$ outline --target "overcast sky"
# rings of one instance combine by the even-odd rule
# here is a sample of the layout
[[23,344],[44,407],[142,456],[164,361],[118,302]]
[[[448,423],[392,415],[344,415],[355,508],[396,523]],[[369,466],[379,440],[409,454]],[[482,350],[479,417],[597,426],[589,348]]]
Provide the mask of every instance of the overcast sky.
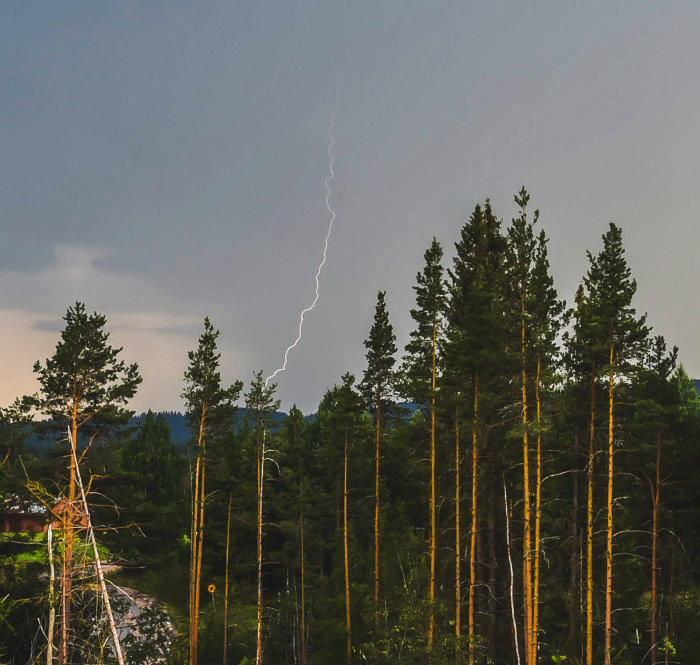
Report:
[[678,346],[690,376],[700,376],[699,311],[695,295],[700,211],[700,5],[696,2],[511,2],[322,0],[249,2],[213,1],[53,2],[23,0],[0,7],[0,194],[2,221],[0,248],[0,406],[37,387],[31,364],[52,354],[67,306],[78,299],[107,316],[112,344],[124,347],[124,359],[138,362],[145,378],[133,409],[180,409],[187,349],[195,348],[205,315],[219,328],[224,378],[249,380],[256,368],[270,375],[295,337],[299,311],[310,304],[329,217],[323,184],[328,172],[328,128],[340,79],[331,205],[337,214],[316,309],[306,316],[304,335],[277,384],[285,409],[295,402],[306,412],[314,411],[323,393],[348,369],[360,377],[378,289],[386,290],[390,315],[402,346],[411,328],[412,285],[433,235],[444,245],[448,265],[459,231],[475,204],[489,197],[506,225],[515,213],[513,194],[525,184],[551,238],[550,253],[560,295],[569,301],[587,267],[586,248],[597,254],[609,220],[622,226],[629,263],[638,282],[637,309],[647,312],[653,329]]

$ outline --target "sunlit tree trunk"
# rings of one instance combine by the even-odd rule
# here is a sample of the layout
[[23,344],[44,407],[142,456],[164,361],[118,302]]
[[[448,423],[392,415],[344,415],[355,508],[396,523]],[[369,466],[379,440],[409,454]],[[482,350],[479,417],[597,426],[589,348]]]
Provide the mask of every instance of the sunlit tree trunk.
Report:
[[197,665],[198,633],[199,615],[200,559],[202,555],[201,543],[204,512],[204,450],[207,407],[204,403],[201,410],[197,446],[197,456],[195,468],[195,484],[192,502],[192,521],[190,571],[189,608],[189,665]]
[[538,353],[535,387],[537,430],[536,459],[535,517],[534,561],[533,599],[532,642],[533,665],[537,664],[538,648],[539,600],[540,566],[541,536],[541,521],[542,449],[541,424],[541,397],[540,393],[541,371],[541,354]]
[[529,443],[527,426],[528,425],[527,382],[525,340],[525,296],[524,291],[521,296],[521,416],[523,428],[522,451],[523,459],[523,584],[525,631],[525,656],[527,665],[532,665],[533,661],[532,647],[533,643],[532,633],[533,623],[532,594],[531,524],[530,462]]
[[[73,563],[74,535],[75,530],[74,517],[76,494],[76,470],[74,456],[70,456],[70,470],[68,499],[63,508],[62,519],[62,527],[64,539],[64,554],[61,572],[61,636],[59,646],[59,662],[63,665],[67,665],[70,655],[70,628]],[[74,442],[77,442],[78,418],[78,407],[79,397],[74,394],[70,427]]]
[[613,472],[614,450],[614,382],[613,361],[614,345],[610,344],[609,371],[609,416],[608,439],[608,472],[607,495],[607,520],[606,543],[606,586],[605,597],[606,601],[605,618],[605,665],[611,665],[612,615],[612,596],[613,518]]
[[435,603],[436,581],[437,538],[436,511],[436,411],[435,396],[436,382],[437,323],[434,317],[433,322],[432,351],[431,398],[431,429],[430,452],[431,476],[430,519],[431,530],[430,543],[430,612],[428,638],[428,648],[432,649],[434,641],[435,627]]
[[474,665],[475,659],[475,651],[474,647],[475,629],[474,614],[476,598],[476,556],[478,521],[477,516],[478,465],[478,436],[477,432],[478,420],[479,390],[479,375],[477,371],[474,375],[474,399],[472,433],[472,471],[471,516],[470,561],[470,579],[468,613],[469,655],[469,664]]
[[376,435],[375,458],[375,506],[374,529],[374,595],[375,617],[375,630],[379,632],[380,614],[380,607],[379,603],[380,591],[379,533],[380,523],[380,443],[381,421],[381,392],[379,386],[377,390],[376,413]]
[[198,634],[200,603],[201,583],[201,573],[203,553],[204,527],[205,501],[205,480],[206,470],[205,441],[203,438],[202,443],[202,455],[199,510],[200,514],[199,521],[199,530],[197,552],[195,594],[195,614],[196,618],[195,635],[195,648],[194,652],[195,660],[195,665],[198,657]]

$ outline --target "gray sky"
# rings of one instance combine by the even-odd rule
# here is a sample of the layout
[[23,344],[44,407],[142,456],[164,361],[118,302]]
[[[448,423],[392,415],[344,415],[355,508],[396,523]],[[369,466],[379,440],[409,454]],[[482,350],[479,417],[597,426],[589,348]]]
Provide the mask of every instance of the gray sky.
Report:
[[336,174],[331,201],[337,215],[316,309],[307,316],[303,338],[277,382],[283,405],[313,412],[324,391],[350,369],[359,379],[378,289],[386,290],[390,314],[402,346],[411,327],[412,286],[433,234],[442,242],[449,261],[460,229],[475,204],[489,196],[506,225],[515,213],[512,196],[524,183],[551,239],[550,253],[560,295],[569,301],[587,266],[586,249],[597,252],[610,219],[623,227],[628,260],[639,286],[636,304],[659,334],[681,347],[681,358],[691,376],[700,376],[700,351],[695,343],[700,315],[692,287],[697,270],[700,151],[700,5],[695,2],[512,2],[315,0],[236,3],[228,1],[72,2],[50,3],[26,0],[0,7],[0,199],[3,203],[0,254],[0,405],[37,388],[30,366],[53,352],[66,307],[77,299],[107,316],[113,344],[123,346],[125,360],[139,362],[145,379],[133,408],[179,409],[187,349],[195,348],[205,315],[219,328],[224,378],[249,381],[255,368],[271,374],[296,335],[299,310],[310,304],[328,220],[323,182],[328,172],[327,133],[338,81],[342,79],[336,126]]

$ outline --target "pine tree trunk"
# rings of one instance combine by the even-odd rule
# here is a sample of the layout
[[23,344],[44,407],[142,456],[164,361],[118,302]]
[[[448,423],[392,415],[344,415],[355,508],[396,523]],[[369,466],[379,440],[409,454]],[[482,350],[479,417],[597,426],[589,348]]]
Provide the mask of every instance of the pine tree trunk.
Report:
[[202,452],[201,475],[200,489],[199,508],[200,513],[196,568],[195,590],[195,615],[196,619],[195,630],[195,642],[194,655],[196,664],[198,657],[198,633],[201,585],[201,573],[203,553],[204,522],[205,504],[205,474],[206,468],[205,441],[203,438],[202,443]]
[[656,481],[653,493],[653,514],[652,537],[652,569],[651,592],[651,646],[650,650],[651,658],[651,665],[657,665],[658,649],[657,642],[658,626],[658,544],[661,477],[660,479],[661,456],[661,434],[657,430],[656,471]]
[[[195,470],[195,485],[192,500],[192,521],[191,540],[189,604],[189,661],[190,665],[196,665],[197,611],[196,613],[195,596],[198,542],[199,532],[199,495],[200,473],[201,458],[198,441],[197,456]],[[200,441],[201,439],[201,423],[200,425]]]
[[475,659],[475,651],[474,646],[475,630],[474,613],[476,598],[476,554],[478,523],[477,518],[478,462],[478,436],[477,431],[478,421],[479,389],[479,375],[477,371],[474,376],[474,402],[472,436],[472,481],[470,559],[470,579],[468,613],[469,655],[469,665],[474,665]]
[[593,509],[594,454],[595,418],[595,398],[596,366],[594,361],[592,365],[591,384],[590,420],[588,466],[587,511],[587,563],[586,604],[586,665],[593,665],[593,520],[594,516]]
[[263,513],[263,498],[264,478],[265,446],[266,430],[263,430],[262,441],[259,446],[257,487],[258,491],[257,514],[257,535],[256,539],[257,559],[257,618],[256,641],[256,665],[262,665],[263,661],[262,620],[262,535]]
[[459,407],[455,407],[455,634],[458,639],[461,635],[461,546],[461,520],[460,505],[461,501],[460,472],[461,461],[460,440],[460,424]]
[[374,530],[374,598],[375,620],[375,630],[379,633],[380,617],[380,565],[379,558],[380,554],[379,550],[380,506],[380,443],[381,421],[381,391],[379,386],[377,387],[376,418],[376,439],[375,462],[375,507]]
[[201,550],[200,544],[202,536],[203,505],[204,453],[207,406],[203,403],[200,418],[197,446],[197,457],[195,473],[195,486],[192,505],[193,513],[190,570],[190,595],[189,600],[190,620],[189,661],[190,665],[197,665],[199,609],[199,578]]
[[224,606],[223,648],[222,665],[227,665],[227,651],[228,641],[227,637],[228,623],[228,606],[229,584],[229,566],[230,544],[231,511],[232,503],[232,495],[230,492],[229,497],[227,517],[226,545],[225,562]]
[[523,456],[523,588],[525,635],[525,657],[527,665],[532,665],[532,628],[533,624],[532,597],[531,520],[531,507],[529,451],[528,429],[527,379],[525,345],[525,312],[524,293],[521,302],[521,417],[523,428],[522,450]]
[[436,446],[435,442],[436,430],[435,396],[436,382],[436,362],[437,328],[435,320],[433,326],[432,349],[432,364],[431,387],[432,391],[431,402],[431,430],[430,453],[431,475],[430,520],[431,527],[430,544],[430,611],[428,637],[428,648],[432,649],[434,641],[435,625],[435,606],[437,539],[436,512]]
[[614,385],[613,358],[614,344],[610,345],[609,396],[609,417],[608,440],[608,474],[607,497],[606,561],[606,595],[605,624],[605,665],[611,665],[612,616],[612,597],[613,519],[613,485],[614,437]]
[[47,652],[46,665],[52,665],[53,661],[54,643],[53,645],[55,626],[55,572],[52,543],[53,545],[53,534],[52,525],[49,521],[47,532],[47,550],[50,574],[49,579],[48,599],[49,611],[47,633]]
[[[74,531],[75,531],[74,516],[76,493],[76,470],[75,457],[70,455],[70,468],[68,501],[64,506],[62,517],[62,523],[64,538],[64,553],[61,576],[61,636],[59,650],[59,661],[61,665],[67,665],[70,657],[70,626],[73,565]],[[78,402],[74,398],[71,421],[71,428],[72,440],[77,446],[77,410]]]
[[535,517],[534,558],[533,601],[532,636],[532,664],[536,665],[538,656],[539,599],[540,570],[541,534],[541,494],[542,478],[541,474],[542,466],[541,408],[540,390],[541,374],[541,354],[538,352],[535,388],[536,406],[537,432],[536,459]]
[[348,524],[348,431],[347,426],[345,430],[344,451],[344,497],[343,520],[344,558],[345,593],[346,615],[346,626],[347,642],[346,647],[347,665],[351,665],[352,655],[351,613],[350,590],[349,563]]

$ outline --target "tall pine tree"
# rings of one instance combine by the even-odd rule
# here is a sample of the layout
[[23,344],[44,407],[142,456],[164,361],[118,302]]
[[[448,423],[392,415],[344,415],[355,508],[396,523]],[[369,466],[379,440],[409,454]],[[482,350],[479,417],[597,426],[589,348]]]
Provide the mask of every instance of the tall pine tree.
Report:
[[413,288],[416,293],[416,309],[412,309],[410,313],[417,326],[410,334],[411,338],[406,347],[406,354],[401,369],[401,393],[412,401],[428,408],[430,415],[430,498],[429,505],[430,525],[429,548],[430,572],[429,590],[430,612],[428,634],[428,647],[432,649],[435,633],[436,569],[437,559],[437,490],[436,467],[436,405],[438,372],[440,360],[438,354],[443,342],[443,336],[446,295],[441,262],[444,251],[434,237],[432,243],[425,253],[425,266],[422,273],[418,273],[416,279],[417,283]]
[[375,505],[374,528],[374,586],[375,628],[379,631],[380,601],[380,479],[382,418],[394,387],[394,374],[395,354],[397,350],[393,328],[389,320],[384,291],[379,290],[373,323],[368,336],[364,343],[367,350],[367,365],[359,388],[375,419]]
[[206,490],[207,447],[208,439],[220,436],[233,427],[234,402],[238,399],[243,383],[238,381],[228,388],[222,387],[219,366],[220,357],[216,341],[219,335],[207,316],[204,320],[204,331],[200,337],[197,350],[188,352],[189,366],[185,373],[185,387],[182,394],[186,404],[186,417],[195,446],[196,459],[193,483],[189,601],[189,665],[197,665],[198,656],[199,616],[205,518]]

